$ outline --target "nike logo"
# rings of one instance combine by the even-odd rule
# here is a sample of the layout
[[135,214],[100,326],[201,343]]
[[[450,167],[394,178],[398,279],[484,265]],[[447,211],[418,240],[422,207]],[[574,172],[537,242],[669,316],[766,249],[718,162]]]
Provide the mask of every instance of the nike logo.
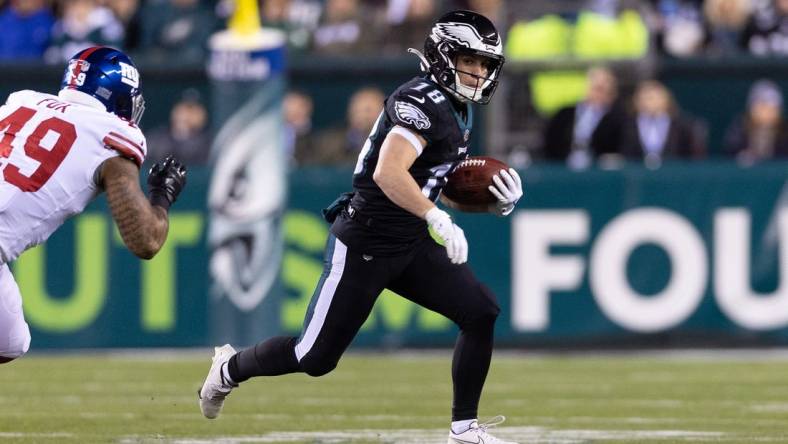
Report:
[[408,95],[408,97],[409,97],[421,104],[424,104],[426,99],[422,98],[418,98],[411,95]]
[[362,254],[362,258],[366,261],[371,261],[373,258],[373,256],[368,255],[364,254],[363,256]]

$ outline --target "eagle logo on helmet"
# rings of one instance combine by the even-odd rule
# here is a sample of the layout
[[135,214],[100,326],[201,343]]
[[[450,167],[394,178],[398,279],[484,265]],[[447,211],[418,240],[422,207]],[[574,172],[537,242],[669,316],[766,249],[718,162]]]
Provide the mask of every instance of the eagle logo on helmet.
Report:
[[428,117],[418,108],[414,105],[406,102],[397,101],[395,104],[395,111],[398,119],[406,123],[413,125],[420,130],[430,129],[431,123]]
[[482,37],[474,27],[467,23],[451,22],[445,23],[436,23],[433,32],[437,38],[435,41],[446,40],[451,41],[467,48],[479,49],[495,53],[501,52],[498,48],[501,44],[500,40],[500,36],[497,36],[496,46],[491,49],[488,45],[484,45]]

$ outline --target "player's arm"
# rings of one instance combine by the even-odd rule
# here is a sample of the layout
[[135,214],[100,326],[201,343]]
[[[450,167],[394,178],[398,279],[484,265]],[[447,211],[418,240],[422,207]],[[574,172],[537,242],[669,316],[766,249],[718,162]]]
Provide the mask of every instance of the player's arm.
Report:
[[99,183],[106,192],[111,213],[125,244],[133,254],[143,259],[150,259],[157,253],[165,242],[168,230],[168,207],[174,201],[185,183],[185,169],[170,158],[152,168],[148,181],[150,192],[150,201],[144,194],[139,185],[139,169],[132,161],[123,157],[113,157],[103,163],[99,172]]
[[[424,219],[443,241],[447,251],[448,256],[452,263],[461,264],[467,261],[468,247],[463,230],[453,223],[449,214],[438,208],[427,198],[423,195],[419,186],[408,170],[413,164],[426,143],[425,139],[403,128],[403,131],[391,131],[383,142],[376,168],[373,174],[373,179],[390,200],[399,206],[415,215]],[[418,143],[422,144],[418,147],[414,146]]]
[[[373,179],[390,200],[404,209],[423,219],[426,213],[436,205],[423,195],[420,188],[415,180],[408,171],[418,157],[419,153],[414,147],[411,140],[396,132],[390,132],[382,144],[376,168],[373,174]],[[415,137],[422,147],[426,145],[426,140],[422,137],[411,132],[410,134]]]

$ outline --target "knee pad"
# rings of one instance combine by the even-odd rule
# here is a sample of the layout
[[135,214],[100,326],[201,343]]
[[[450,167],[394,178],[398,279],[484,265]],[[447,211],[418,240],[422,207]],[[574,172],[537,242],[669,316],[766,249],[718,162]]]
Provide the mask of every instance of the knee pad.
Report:
[[307,355],[298,363],[301,370],[310,376],[315,377],[323,376],[336,368],[338,361],[319,357],[320,356],[311,356]]

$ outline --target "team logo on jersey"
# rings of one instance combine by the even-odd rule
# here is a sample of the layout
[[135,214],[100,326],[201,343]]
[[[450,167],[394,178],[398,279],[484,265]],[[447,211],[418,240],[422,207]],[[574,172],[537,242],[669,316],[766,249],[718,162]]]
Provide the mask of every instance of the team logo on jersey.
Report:
[[129,85],[133,88],[139,88],[139,75],[138,71],[134,66],[121,62],[119,64],[121,68],[121,79],[122,83]]
[[395,104],[395,110],[397,118],[406,123],[413,125],[418,129],[422,130],[430,128],[431,123],[428,117],[418,108],[414,105],[410,103],[397,101]]

